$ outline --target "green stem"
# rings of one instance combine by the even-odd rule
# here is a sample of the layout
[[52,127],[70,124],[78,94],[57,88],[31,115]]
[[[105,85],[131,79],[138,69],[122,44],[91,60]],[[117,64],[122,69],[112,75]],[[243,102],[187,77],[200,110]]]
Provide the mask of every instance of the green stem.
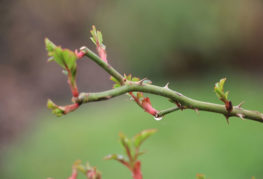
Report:
[[[213,112],[225,115],[225,116],[232,117],[230,116],[240,117],[241,114],[243,119],[244,118],[250,119],[256,121],[263,122],[263,114],[256,111],[252,111],[241,108],[237,106],[232,108],[234,109],[230,113],[225,109],[225,105],[216,104],[192,99],[181,94],[168,88],[161,87],[153,85],[147,84],[141,85],[135,82],[128,82],[130,83],[117,88],[101,92],[95,93],[82,93],[79,95],[78,102],[81,103],[86,103],[96,101],[107,100],[117,96],[119,96],[129,92],[134,92],[132,91],[149,93],[165,97],[171,99],[172,101],[176,101],[182,105],[186,109],[192,109],[196,110]],[[178,109],[174,108],[161,113],[161,116],[163,116]]]
[[179,109],[176,105],[176,107],[172,107],[164,110],[162,110],[158,112],[157,117],[161,117],[173,112],[178,111],[176,110],[180,110],[180,107]]
[[[161,96],[168,98],[176,103],[176,104],[181,106],[180,109],[190,109],[204,111],[212,112],[222,114],[227,118],[233,116],[241,118],[245,118],[259,122],[263,122],[263,114],[256,111],[252,111],[244,109],[239,106],[234,106],[232,111],[228,112],[225,107],[225,105],[216,104],[192,99],[183,95],[182,94],[172,90],[167,87],[161,87],[153,85],[147,84],[137,83],[139,82],[124,81],[122,75],[110,65],[105,62],[99,57],[94,53],[86,47],[82,47],[80,50],[84,52],[87,57],[88,57],[100,66],[106,71],[120,82],[123,86],[113,89],[102,92],[94,93],[81,93],[76,100],[79,104],[86,103],[94,101],[106,100],[130,92],[142,92],[149,93]],[[170,113],[178,110],[178,107],[172,107],[174,108],[167,109],[159,112],[157,117],[160,117]]]
[[91,59],[106,71],[115,78],[122,84],[123,84],[123,76],[109,64],[105,62],[98,56],[96,54],[86,47],[82,47],[80,50],[85,53],[85,55]]

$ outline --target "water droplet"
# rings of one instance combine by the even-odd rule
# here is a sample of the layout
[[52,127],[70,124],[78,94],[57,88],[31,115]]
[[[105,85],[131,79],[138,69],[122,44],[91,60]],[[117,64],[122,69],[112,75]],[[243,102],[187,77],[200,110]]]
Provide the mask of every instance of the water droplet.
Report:
[[158,121],[162,120],[164,118],[160,117],[154,117],[155,120]]

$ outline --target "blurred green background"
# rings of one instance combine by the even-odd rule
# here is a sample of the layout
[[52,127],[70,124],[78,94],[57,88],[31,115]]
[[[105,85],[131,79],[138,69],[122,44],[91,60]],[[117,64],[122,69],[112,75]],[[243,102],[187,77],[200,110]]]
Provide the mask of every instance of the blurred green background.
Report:
[[[103,178],[131,178],[129,171],[115,161],[103,161],[102,159],[106,154],[123,152],[118,140],[118,135],[120,131],[132,136],[144,129],[157,128],[158,132],[142,146],[148,151],[142,158],[142,169],[145,179],[164,178],[170,179],[179,178],[187,179],[195,178],[196,173],[203,173],[212,179],[248,179],[255,175],[257,179],[263,178],[262,131],[263,127],[260,123],[232,118],[229,127],[223,116],[204,112],[197,114],[193,111],[179,111],[169,115],[160,121],[156,121],[125,96],[108,101],[83,105],[80,110],[61,118],[53,117],[44,105],[48,97],[60,104],[69,104],[71,96],[66,81],[59,66],[53,63],[46,63],[47,57],[43,41],[44,37],[48,37],[57,44],[73,50],[85,45],[95,49],[89,40],[89,31],[93,23],[103,33],[110,63],[123,73],[130,73],[141,78],[146,77],[152,80],[154,84],[164,85],[169,81],[172,88],[190,97],[211,102],[220,103],[213,91],[213,86],[220,78],[227,77],[226,89],[230,90],[230,98],[235,106],[244,100],[246,108],[262,111],[263,96],[262,92],[263,44],[263,2],[259,0],[198,0],[166,0],[162,1],[136,0],[131,1],[107,0],[39,0],[35,1],[29,0],[13,1],[1,0],[0,5],[0,35],[0,84],[0,144],[0,178],[11,179],[29,179],[53,177],[54,179],[67,178],[71,172],[71,166],[75,160],[80,159],[84,162],[88,161],[103,173]],[[111,88],[112,84],[107,73],[90,61],[83,60],[79,62],[78,80],[80,91],[101,91]],[[151,96],[152,104],[160,110],[172,106],[167,100],[156,96]]]

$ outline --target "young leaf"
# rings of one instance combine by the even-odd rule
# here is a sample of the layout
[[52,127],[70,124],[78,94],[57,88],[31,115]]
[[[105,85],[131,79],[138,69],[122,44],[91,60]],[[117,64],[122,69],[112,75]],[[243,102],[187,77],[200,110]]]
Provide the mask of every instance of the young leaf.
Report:
[[131,143],[130,139],[122,133],[119,133],[120,138],[122,146],[124,147],[127,152],[129,150],[130,152]]
[[158,131],[155,129],[147,129],[149,130],[144,130],[133,137],[133,141],[134,145],[136,148],[140,147],[140,146],[146,139]]
[[86,173],[86,169],[85,166],[82,165],[81,162],[82,164],[81,160],[78,160],[74,162],[73,167],[74,168],[75,168],[79,171],[85,174]]
[[227,78],[225,78],[221,79],[218,83],[215,84],[214,90],[219,99],[223,101],[223,102],[227,102],[228,100],[228,96],[229,92],[224,92],[224,86],[226,79]]
[[196,177],[196,179],[206,179],[205,175],[201,174],[197,174]]
[[53,115],[54,114],[58,117],[62,117],[60,116],[64,115],[64,111],[58,107],[52,110]]
[[56,47],[56,45],[47,38],[45,38],[45,43],[46,49],[47,51],[52,53]]
[[52,109],[52,110],[57,108],[58,107],[52,100],[48,99],[47,103],[47,107],[48,109]]

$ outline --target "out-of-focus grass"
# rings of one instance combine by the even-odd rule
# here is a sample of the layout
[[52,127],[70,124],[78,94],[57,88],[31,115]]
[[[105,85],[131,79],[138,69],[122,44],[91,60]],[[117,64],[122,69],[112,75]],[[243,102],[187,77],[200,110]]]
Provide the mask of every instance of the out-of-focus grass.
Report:
[[[142,158],[142,170],[146,179],[158,179],[163,178],[170,179],[179,178],[188,179],[195,178],[196,173],[204,173],[212,179],[248,179],[254,175],[258,178],[263,178],[263,141],[263,124],[247,120],[243,121],[237,118],[231,118],[229,127],[222,115],[202,112],[199,115],[192,111],[179,111],[169,115],[160,121],[156,121],[150,116],[139,108],[133,102],[129,102],[127,96],[109,101],[89,104],[84,106],[79,110],[60,119],[45,113],[41,118],[20,142],[9,149],[4,158],[5,178],[16,179],[26,178],[31,179],[53,177],[57,179],[67,178],[70,174],[72,163],[76,160],[88,161],[93,165],[97,166],[102,172],[105,179],[122,178],[131,178],[128,170],[115,161],[102,161],[103,156],[112,153],[123,153],[118,141],[118,132],[122,131],[130,136],[144,129],[151,128],[157,128],[158,132],[145,143],[143,148],[149,151]],[[231,89],[230,98],[236,106],[242,99],[246,101],[245,108],[262,110],[263,103],[262,86],[246,81],[246,85],[233,80],[227,83],[226,89]],[[220,103],[213,92],[214,81],[201,83],[177,83],[172,89],[178,89],[188,96],[203,100]],[[152,103],[161,109],[173,105],[160,97],[152,97]]]

